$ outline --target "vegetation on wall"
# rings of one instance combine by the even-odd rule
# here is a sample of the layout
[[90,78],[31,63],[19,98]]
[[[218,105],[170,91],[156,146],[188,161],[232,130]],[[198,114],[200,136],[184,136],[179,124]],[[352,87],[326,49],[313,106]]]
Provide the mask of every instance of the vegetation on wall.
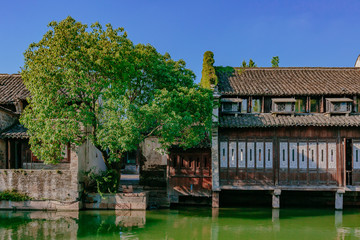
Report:
[[157,136],[164,150],[175,143],[187,148],[196,145],[210,133],[212,105],[211,92],[198,86],[194,83],[195,74],[187,68],[183,60],[174,61],[168,53],[161,55],[153,46],[141,44],[135,45],[130,41],[122,28],[114,29],[109,23],[104,27],[97,23],[87,26],[69,17],[59,22],[50,22],[48,31],[39,42],[31,44],[25,53],[25,63],[20,74],[31,94],[28,105],[21,117],[21,122],[28,130],[32,152],[40,159],[47,163],[57,163],[61,158],[61,147],[70,143],[72,147],[81,145],[87,139],[99,149],[108,168],[120,171],[120,162],[124,153],[135,149],[146,137]]
[[17,192],[16,190],[6,190],[2,192],[0,192],[0,201],[4,200],[7,201],[23,201],[32,200],[30,199],[32,198],[25,194]]
[[214,64],[215,60],[214,61],[214,56],[213,52],[210,51],[206,51],[204,54],[203,62],[202,77],[200,83],[200,85],[202,88],[209,89],[211,88],[211,85],[217,85],[218,81],[218,78],[215,72]]

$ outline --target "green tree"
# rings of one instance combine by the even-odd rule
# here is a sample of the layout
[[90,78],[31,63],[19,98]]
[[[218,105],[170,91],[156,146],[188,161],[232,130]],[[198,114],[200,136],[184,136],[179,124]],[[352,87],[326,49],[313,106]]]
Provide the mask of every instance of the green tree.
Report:
[[199,87],[194,82],[195,74],[186,68],[183,60],[173,61],[169,54],[161,55],[153,46],[140,44],[135,45],[130,41],[122,28],[114,29],[109,23],[104,29],[98,22],[89,27],[69,17],[59,22],[50,22],[48,31],[38,43],[32,43],[25,53],[25,63],[21,72],[24,83],[31,93],[28,106],[21,117],[21,121],[28,129],[31,147],[35,155],[47,163],[55,163],[59,161],[61,153],[61,147],[69,143],[74,147],[81,145],[86,139],[90,140],[101,152],[108,168],[119,170],[119,162],[124,152],[134,150],[147,136],[157,136],[164,149],[175,143],[185,148],[195,145],[206,137],[211,125],[212,102],[210,91]]
[[245,60],[243,60],[242,65],[243,68],[250,68],[257,67],[257,66],[253,60],[251,59],[250,58],[248,65]]
[[203,62],[202,77],[200,82],[200,86],[206,89],[210,89],[211,87],[211,85],[216,85],[218,81],[217,75],[216,75],[214,66],[213,65],[215,61],[213,52],[209,51],[206,51],[204,54]]
[[279,57],[278,56],[274,56],[271,61],[272,67],[279,67]]

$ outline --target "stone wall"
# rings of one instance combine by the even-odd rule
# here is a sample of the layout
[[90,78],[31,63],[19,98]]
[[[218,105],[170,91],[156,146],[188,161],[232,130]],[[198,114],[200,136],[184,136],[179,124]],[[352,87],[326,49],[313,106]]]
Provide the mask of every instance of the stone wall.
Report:
[[137,193],[125,193],[103,194],[102,196],[98,193],[89,193],[86,197],[84,207],[87,209],[104,209],[127,210],[146,210],[148,203],[148,192],[141,192]]
[[156,137],[149,137],[144,140],[140,145],[142,157],[142,170],[150,170],[159,166],[166,166],[167,164],[167,154],[163,153],[159,150],[158,149],[161,145]]
[[31,170],[19,169],[21,170],[13,169],[0,169],[0,191],[15,189],[19,192],[26,194],[36,200],[46,200],[69,201],[76,201],[78,197],[78,191],[77,174],[73,174],[73,172],[69,170]]

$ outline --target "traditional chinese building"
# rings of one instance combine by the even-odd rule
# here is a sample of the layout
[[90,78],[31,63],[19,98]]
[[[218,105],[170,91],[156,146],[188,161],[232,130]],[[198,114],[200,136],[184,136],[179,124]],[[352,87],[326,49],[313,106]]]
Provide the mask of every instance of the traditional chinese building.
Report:
[[343,193],[351,191],[360,191],[360,110],[359,106],[360,94],[360,68],[317,68],[217,68],[219,82],[214,91],[214,99],[219,102],[219,108],[214,110],[214,125],[212,135],[212,173],[213,207],[219,207],[219,196],[224,191],[228,190],[249,191],[269,191],[273,194],[272,203],[274,208],[280,207],[281,193],[285,191],[315,191],[334,192],[336,209],[343,209]]

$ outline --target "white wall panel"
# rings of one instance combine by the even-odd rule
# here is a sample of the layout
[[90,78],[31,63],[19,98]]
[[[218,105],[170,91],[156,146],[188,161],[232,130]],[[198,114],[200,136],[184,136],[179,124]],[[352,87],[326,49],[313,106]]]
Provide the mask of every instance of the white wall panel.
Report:
[[337,154],[336,142],[329,142],[328,145],[328,169],[336,169],[336,162],[337,156],[336,152]]
[[230,141],[229,146],[229,167],[232,168],[236,168],[237,152],[236,145],[237,145],[235,141]]
[[295,142],[291,142],[289,146],[290,162],[290,169],[297,169],[298,165],[298,152],[297,143]]
[[227,162],[228,164],[228,143],[226,142],[220,142],[220,167],[226,167],[228,166]]
[[267,169],[272,168],[273,168],[273,143],[271,142],[266,142],[265,145],[265,166]]
[[280,164],[280,168],[288,168],[288,143],[286,142],[280,142],[280,160],[279,158]]
[[317,167],[317,143],[315,142],[309,142],[309,156],[308,154],[309,158],[309,169],[316,169]]
[[254,142],[248,142],[247,145],[247,168],[254,168],[255,166],[254,155],[255,157],[254,148],[254,144],[255,146]]
[[264,168],[264,142],[256,142],[256,153],[257,151],[256,158],[256,168]]
[[318,145],[318,161],[319,169],[323,170],[324,172],[326,169],[327,165],[326,148],[326,142],[319,142]]
[[360,143],[358,142],[354,142],[353,145],[353,169],[360,169]]
[[299,168],[302,169],[307,169],[308,158],[307,155],[308,157],[307,150],[307,143],[305,142],[299,142]]
[[246,166],[246,148],[245,150],[246,143],[244,142],[238,142],[238,167],[241,168],[245,168]]

